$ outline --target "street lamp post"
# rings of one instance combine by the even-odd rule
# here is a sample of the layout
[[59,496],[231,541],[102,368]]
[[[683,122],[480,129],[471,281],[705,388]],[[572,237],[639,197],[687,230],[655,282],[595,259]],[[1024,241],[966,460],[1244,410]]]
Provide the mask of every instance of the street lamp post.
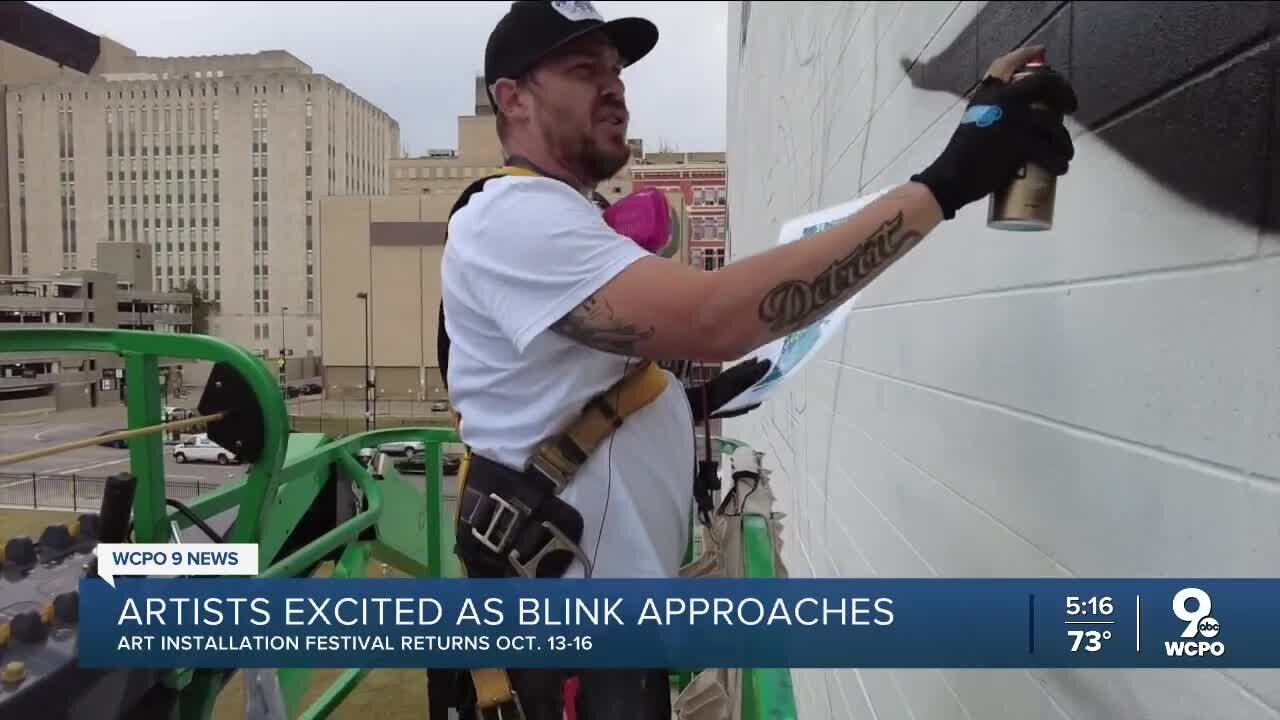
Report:
[[370,363],[368,303],[368,294],[362,291],[357,293],[356,297],[364,303],[364,314],[365,326],[364,331],[365,353],[364,378],[363,383],[364,387],[365,405],[365,419],[366,431],[370,430],[371,415],[370,414],[370,384],[369,375],[370,371],[369,367]]
[[285,328],[285,314],[289,307],[281,305],[281,329],[280,333],[281,339],[281,385],[283,387],[287,379],[287,360],[285,359],[287,348]]

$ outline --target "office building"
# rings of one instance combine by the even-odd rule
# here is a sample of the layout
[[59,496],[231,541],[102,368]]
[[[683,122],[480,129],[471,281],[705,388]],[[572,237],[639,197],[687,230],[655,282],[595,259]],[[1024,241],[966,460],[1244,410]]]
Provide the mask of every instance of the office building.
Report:
[[10,196],[10,177],[7,159],[13,157],[17,149],[11,145],[7,114],[4,110],[4,100],[10,85],[43,82],[54,82],[66,78],[78,78],[106,67],[117,58],[133,52],[106,38],[101,38],[26,2],[0,3],[0,275],[18,271],[11,261],[11,213],[16,219],[22,209]]
[[388,160],[399,146],[398,123],[368,101],[285,51],[194,57],[144,57],[118,45],[83,74],[69,72],[10,81],[3,98],[8,150],[9,241],[6,249],[13,273],[42,275],[97,266],[94,250],[100,242],[139,242],[151,247],[154,287],[168,291],[195,282],[203,297],[217,303],[209,332],[268,355],[319,353],[319,300],[315,218],[320,195],[379,195],[388,192]]
[[[0,334],[9,329],[110,328],[143,330],[170,333],[190,333],[193,329],[193,298],[190,293],[157,291],[152,288],[151,250],[143,243],[104,243],[98,254],[104,270],[67,270],[48,274],[0,275]],[[113,353],[0,352],[0,415],[18,412],[38,412],[112,404],[122,401],[123,359]],[[174,395],[185,384],[181,375],[182,361],[161,359],[161,371],[166,388]]]

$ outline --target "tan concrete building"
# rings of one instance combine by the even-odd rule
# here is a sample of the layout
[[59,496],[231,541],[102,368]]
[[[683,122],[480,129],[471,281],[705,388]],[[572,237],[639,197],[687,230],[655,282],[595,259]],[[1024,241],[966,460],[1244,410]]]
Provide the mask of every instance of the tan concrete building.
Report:
[[10,256],[14,273],[51,274],[62,270],[95,268],[98,242],[142,242],[152,248],[154,287],[168,291],[194,280],[204,296],[218,303],[209,332],[273,357],[287,348],[295,357],[320,353],[316,215],[321,195],[377,195],[389,192],[387,159],[399,153],[399,125],[378,107],[284,51],[196,57],[142,57],[122,48],[101,58],[88,75],[63,71],[54,76],[24,71],[26,78],[7,84],[3,94],[9,207],[8,243],[0,247],[0,255]]
[[10,85],[43,82],[55,82],[63,79],[83,77],[87,74],[102,71],[121,58],[132,54],[131,50],[108,39],[99,37],[26,2],[8,2],[0,6],[0,274],[16,272],[11,257],[11,215],[19,212],[21,208],[11,202],[6,158],[12,157],[16,149],[10,146],[7,113],[3,112],[4,100]]
[[320,210],[320,260],[323,315],[322,349],[325,393],[328,398],[364,399],[362,379],[368,356],[379,399],[424,400],[445,397],[436,357],[441,259],[443,253],[447,214],[456,197],[442,192],[406,196],[322,198]]

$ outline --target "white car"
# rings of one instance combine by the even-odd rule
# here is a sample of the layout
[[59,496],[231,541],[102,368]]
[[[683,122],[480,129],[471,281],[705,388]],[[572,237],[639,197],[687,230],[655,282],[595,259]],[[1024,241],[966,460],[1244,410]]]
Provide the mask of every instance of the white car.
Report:
[[425,443],[421,441],[416,441],[407,440],[403,441],[395,441],[384,443],[378,446],[378,451],[388,454],[395,455],[402,455],[407,457],[411,457],[416,454],[424,452],[425,448]]
[[239,462],[233,453],[210,440],[207,436],[202,434],[188,439],[174,446],[172,453],[175,460],[179,463],[184,463],[190,461],[216,462],[223,465],[234,462]]

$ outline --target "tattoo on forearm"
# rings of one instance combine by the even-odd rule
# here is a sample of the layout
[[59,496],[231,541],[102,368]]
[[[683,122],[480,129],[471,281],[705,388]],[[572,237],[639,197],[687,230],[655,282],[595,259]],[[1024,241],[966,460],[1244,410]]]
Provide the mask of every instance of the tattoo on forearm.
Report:
[[824,270],[811,281],[794,280],[781,283],[766,294],[759,307],[759,316],[775,332],[789,331],[801,328],[817,319],[846,299],[869,278],[875,275],[894,259],[904,247],[909,247],[923,236],[920,232],[904,227],[904,214],[900,210],[894,218],[885,222],[853,252]]
[[653,337],[655,330],[652,326],[644,328],[618,321],[609,303],[593,295],[554,324],[551,330],[598,350],[619,354],[635,355],[637,342]]

